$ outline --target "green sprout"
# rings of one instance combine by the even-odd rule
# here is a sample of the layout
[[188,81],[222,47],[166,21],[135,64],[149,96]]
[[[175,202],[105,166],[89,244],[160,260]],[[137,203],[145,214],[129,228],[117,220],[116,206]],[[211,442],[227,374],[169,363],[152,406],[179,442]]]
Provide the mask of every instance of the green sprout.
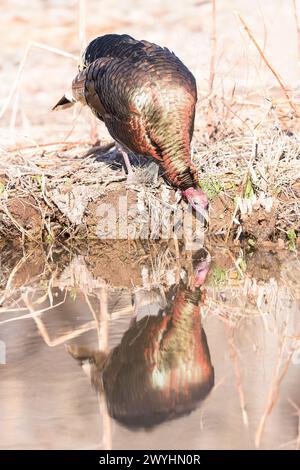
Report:
[[226,272],[217,265],[213,267],[212,274],[213,283],[216,285],[218,285],[224,283],[226,279]]
[[296,252],[296,243],[297,237],[296,233],[294,229],[292,229],[287,232],[287,237],[289,241],[288,246],[289,250],[295,252]]
[[256,243],[256,241],[254,239],[250,238],[248,240],[248,245],[251,247],[255,247]]
[[52,235],[50,234],[48,234],[46,238],[46,242],[50,244],[52,244],[54,241],[54,239]]
[[64,186],[69,187],[73,186],[72,185],[72,182],[70,178],[66,177],[64,180],[64,183],[63,181]]
[[32,175],[32,180],[35,181],[36,181],[38,187],[41,191],[42,185],[42,176],[40,175],[34,175],[33,177]]
[[201,188],[206,194],[209,199],[209,200],[213,200],[218,196],[222,189],[221,185],[215,178],[211,177],[206,177],[202,179],[200,184]]
[[245,188],[243,197],[247,199],[251,198],[254,194],[254,192],[251,179],[249,176],[247,179],[246,187]]
[[245,260],[242,258],[239,262],[239,266],[242,271],[245,272],[247,268],[247,264]]

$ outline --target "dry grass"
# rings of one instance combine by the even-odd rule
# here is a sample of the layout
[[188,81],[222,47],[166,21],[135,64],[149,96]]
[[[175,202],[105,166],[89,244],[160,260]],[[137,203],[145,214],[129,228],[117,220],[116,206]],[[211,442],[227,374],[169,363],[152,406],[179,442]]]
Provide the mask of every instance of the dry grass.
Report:
[[291,99],[287,90],[287,86],[284,84],[282,79],[274,68],[266,57],[266,56],[261,48],[258,43],[253,34],[242,17],[239,13],[235,13],[242,24],[244,29],[248,35],[258,51],[262,59],[266,65],[272,73],[277,81],[292,110],[296,113],[297,113],[297,109],[293,103]]
[[[194,146],[194,160],[200,169],[201,166],[204,183],[207,181],[208,190],[212,193],[212,198],[220,196],[228,199],[230,206],[237,204],[238,208],[234,216],[237,226],[240,220],[240,216],[244,216],[246,204],[247,212],[253,212],[253,206],[261,204],[266,212],[276,205],[276,232],[275,239],[283,231],[287,232],[292,229],[299,231],[299,207],[300,162],[299,158],[300,144],[297,134],[290,134],[279,128],[264,128],[252,134],[246,131],[243,135],[233,135],[211,143],[207,147],[201,146],[196,142]],[[226,226],[223,233],[228,231]],[[248,188],[245,187],[248,182]]]

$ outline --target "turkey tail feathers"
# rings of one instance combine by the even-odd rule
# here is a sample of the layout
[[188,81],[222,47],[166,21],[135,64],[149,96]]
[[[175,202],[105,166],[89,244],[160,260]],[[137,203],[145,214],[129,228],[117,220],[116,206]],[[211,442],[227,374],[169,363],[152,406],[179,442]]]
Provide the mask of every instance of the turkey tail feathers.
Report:
[[73,97],[67,97],[65,94],[55,105],[52,109],[53,110],[61,110],[66,109],[74,105],[75,101],[76,102]]

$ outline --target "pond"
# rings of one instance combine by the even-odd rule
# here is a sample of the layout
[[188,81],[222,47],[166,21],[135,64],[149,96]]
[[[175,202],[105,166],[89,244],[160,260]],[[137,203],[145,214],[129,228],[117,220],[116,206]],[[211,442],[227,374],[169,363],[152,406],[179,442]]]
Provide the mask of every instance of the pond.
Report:
[[20,247],[4,242],[1,248],[0,297],[0,417],[0,449],[296,449],[300,447],[300,318],[299,314],[300,282],[300,265],[297,255],[288,251],[251,251],[235,247],[209,245],[195,253],[185,251],[183,246],[156,242],[134,243],[126,241],[85,243],[81,245]]

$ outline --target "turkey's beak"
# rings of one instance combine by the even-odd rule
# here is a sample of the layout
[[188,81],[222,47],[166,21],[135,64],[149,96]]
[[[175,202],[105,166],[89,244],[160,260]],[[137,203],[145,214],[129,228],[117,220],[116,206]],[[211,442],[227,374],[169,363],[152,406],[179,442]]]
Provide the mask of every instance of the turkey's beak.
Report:
[[56,105],[51,109],[54,110],[61,110],[66,109],[72,106],[75,102],[76,101],[71,98],[70,98],[65,95],[56,103]]
[[183,195],[191,206],[192,206],[197,213],[201,214],[203,218],[207,221],[208,221],[208,210],[209,206],[208,199],[205,193],[199,188],[195,189],[196,188],[188,188],[187,190],[183,191]]
[[210,269],[211,259],[210,255],[208,255],[208,257],[204,260],[198,263],[194,272],[195,280],[195,287],[200,287],[204,282]]

